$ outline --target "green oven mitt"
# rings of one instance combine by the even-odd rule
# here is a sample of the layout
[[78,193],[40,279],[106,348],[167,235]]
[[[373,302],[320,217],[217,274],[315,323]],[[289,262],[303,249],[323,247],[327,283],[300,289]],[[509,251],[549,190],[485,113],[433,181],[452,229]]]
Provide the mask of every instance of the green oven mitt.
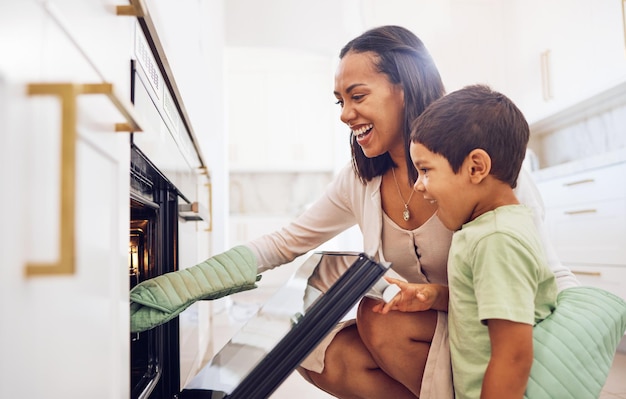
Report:
[[599,288],[581,286],[568,288],[560,292],[557,299],[557,306],[553,313],[534,327],[533,336],[534,359],[524,398],[531,399],[576,398],[599,398],[612,364],[617,347],[626,329],[626,301],[615,295]]
[[247,246],[238,246],[214,256],[195,266],[181,270],[164,274],[140,283],[130,291],[131,332],[142,332],[162,324],[174,318],[195,302],[199,300],[215,299],[238,292],[256,288],[257,274],[257,266],[255,256]]

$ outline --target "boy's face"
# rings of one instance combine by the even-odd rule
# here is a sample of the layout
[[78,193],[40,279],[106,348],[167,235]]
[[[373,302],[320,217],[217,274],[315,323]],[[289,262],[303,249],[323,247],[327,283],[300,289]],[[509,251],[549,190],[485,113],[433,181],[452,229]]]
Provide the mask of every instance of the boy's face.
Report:
[[459,230],[463,224],[470,220],[473,210],[470,202],[466,196],[471,185],[468,177],[465,172],[466,168],[462,167],[458,174],[454,173],[448,161],[442,155],[433,153],[420,143],[410,143],[410,154],[412,161],[419,173],[418,179],[414,186],[415,190],[423,194],[424,198],[437,205],[437,215],[445,227],[453,231]]

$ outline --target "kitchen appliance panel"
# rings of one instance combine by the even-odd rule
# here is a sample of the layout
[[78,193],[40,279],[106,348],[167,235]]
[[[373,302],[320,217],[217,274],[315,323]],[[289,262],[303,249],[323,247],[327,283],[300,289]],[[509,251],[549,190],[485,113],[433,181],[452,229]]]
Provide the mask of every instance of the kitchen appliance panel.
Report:
[[151,88],[144,83],[141,73],[137,71],[134,75],[134,102],[137,113],[146,121],[144,131],[132,134],[132,141],[158,169],[181,193],[194,193],[197,182],[197,175],[195,169],[199,168],[199,162],[192,166],[184,156],[171,133],[170,128],[163,118],[163,114],[159,110],[159,104],[154,102],[154,97],[150,95]]
[[[142,259],[148,259],[143,266],[143,273],[131,271],[131,279],[135,284],[148,278],[198,264],[198,222],[207,217],[202,211],[191,212],[188,208],[202,208],[197,202],[198,194],[200,163],[198,156],[191,154],[191,144],[183,125],[168,106],[166,98],[170,98],[153,58],[144,49],[132,63],[132,98],[135,110],[145,124],[142,132],[133,133],[131,139],[133,154],[131,165],[132,178],[131,202],[143,210],[136,212],[137,222],[144,220],[152,227],[154,238]],[[201,324],[199,308],[205,305],[201,303],[191,306],[175,319],[154,329],[133,336],[131,340],[134,351],[131,355],[133,378],[131,385],[131,397],[157,399],[173,397],[198,369],[206,351],[200,344],[200,336],[206,329],[200,329]],[[131,238],[134,233],[131,225]]]
[[[139,103],[147,105],[139,107],[138,112],[152,114],[156,111],[160,116],[151,115],[147,118],[154,122],[151,127],[153,134],[139,134],[133,135],[133,141],[159,168],[173,184],[183,191],[197,183],[188,172],[202,167],[202,162],[196,150],[190,133],[184,124],[174,100],[146,38],[139,24],[137,23],[135,33],[133,88],[141,93],[133,93],[134,97],[146,95],[152,100],[152,105],[145,99],[138,99]],[[140,81],[143,87],[137,86]]]

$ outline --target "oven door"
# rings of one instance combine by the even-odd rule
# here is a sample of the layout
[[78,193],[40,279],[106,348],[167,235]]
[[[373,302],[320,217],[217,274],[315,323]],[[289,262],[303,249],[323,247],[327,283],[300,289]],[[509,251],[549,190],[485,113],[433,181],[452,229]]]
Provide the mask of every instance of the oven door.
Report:
[[[137,147],[131,146],[130,226],[129,271],[131,289],[140,282],[177,269],[178,259],[178,197],[176,188],[166,180]],[[130,390],[130,399],[151,399],[172,398],[180,389],[179,368],[179,320],[175,319],[148,331],[130,334],[131,361]]]
[[183,399],[244,399],[269,397],[331,330],[356,304],[359,300],[384,274],[388,267],[376,262],[363,253],[317,252],[310,256],[294,274],[229,341],[185,388],[179,397]]

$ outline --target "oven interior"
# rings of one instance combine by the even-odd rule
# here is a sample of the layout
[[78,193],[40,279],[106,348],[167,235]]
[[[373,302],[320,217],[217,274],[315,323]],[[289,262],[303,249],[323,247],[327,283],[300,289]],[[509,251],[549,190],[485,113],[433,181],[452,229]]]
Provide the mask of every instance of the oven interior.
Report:
[[[129,276],[131,289],[140,282],[177,269],[177,191],[134,145],[131,149],[131,178],[129,252]],[[131,356],[131,378],[130,391],[132,399],[147,398],[156,399],[173,398],[178,393],[180,384],[179,367],[179,327],[177,318],[169,322],[150,330],[140,333],[133,333],[130,338]]]

